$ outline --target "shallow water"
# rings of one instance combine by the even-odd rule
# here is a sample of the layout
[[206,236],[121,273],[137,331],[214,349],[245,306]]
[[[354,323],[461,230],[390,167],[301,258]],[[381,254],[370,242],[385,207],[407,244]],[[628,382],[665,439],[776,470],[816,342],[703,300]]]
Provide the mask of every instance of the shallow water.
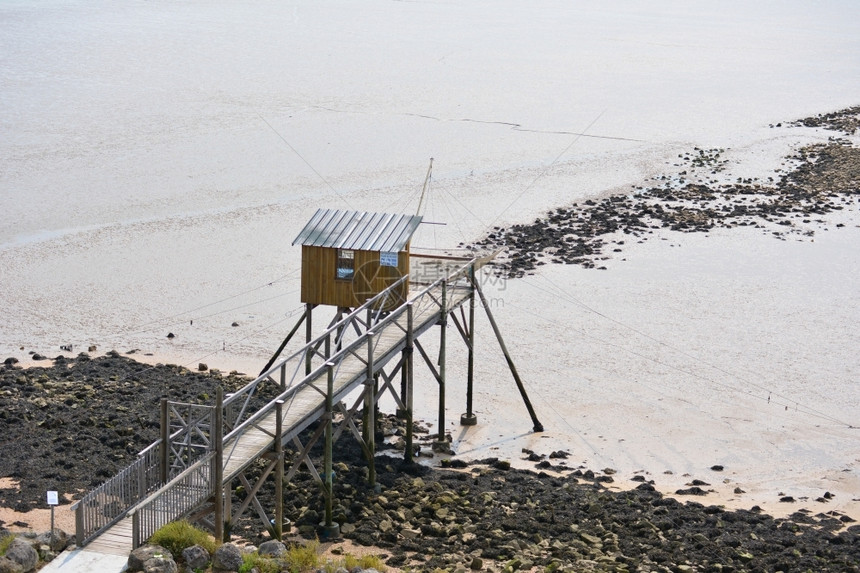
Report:
[[[289,244],[317,206],[414,213],[430,156],[435,164],[424,216],[446,226],[423,226],[414,239],[417,247],[448,248],[477,240],[494,225],[530,220],[552,206],[629,190],[658,174],[676,171],[677,156],[695,146],[729,148],[727,178],[771,175],[791,148],[832,134],[769,125],[857,104],[860,10],[854,2],[709,3],[665,2],[594,8],[564,2],[372,3],[216,3],[4,2],[0,7],[0,244],[0,355],[58,354],[60,345],[150,353],[153,359],[256,373],[297,318],[299,250]],[[821,233],[812,242],[780,241],[743,230],[708,237],[667,234],[613,256],[605,272],[545,266],[536,276],[495,285],[498,317],[550,431],[538,438],[517,412],[520,401],[485,328],[481,340],[479,427],[466,432],[450,426],[465,456],[567,448],[587,464],[680,477],[724,462],[732,479],[773,498],[775,488],[856,489],[860,451],[855,429],[777,407],[796,404],[858,426],[857,359],[858,223],[848,213],[845,228]],[[749,380],[788,400],[768,402],[760,388],[747,392]],[[449,422],[462,410],[453,384]],[[434,398],[431,384],[423,402],[432,421]],[[577,300],[619,322],[585,312]]]

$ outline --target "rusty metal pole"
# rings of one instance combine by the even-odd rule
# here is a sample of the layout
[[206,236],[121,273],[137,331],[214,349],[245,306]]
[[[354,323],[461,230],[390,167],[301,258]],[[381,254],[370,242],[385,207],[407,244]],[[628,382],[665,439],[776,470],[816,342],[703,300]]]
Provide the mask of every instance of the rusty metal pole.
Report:
[[477,281],[473,283],[478,294],[492,328],[496,336],[502,351],[533,423],[535,432],[542,432],[544,429],[537,417],[512,359],[505,344],[499,328],[495,321],[489,305]]

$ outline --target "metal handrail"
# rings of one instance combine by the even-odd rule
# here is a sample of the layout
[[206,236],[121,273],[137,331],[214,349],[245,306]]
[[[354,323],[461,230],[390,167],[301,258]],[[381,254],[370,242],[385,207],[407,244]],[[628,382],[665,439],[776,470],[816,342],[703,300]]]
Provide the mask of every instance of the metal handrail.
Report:
[[140,457],[113,477],[88,493],[71,507],[76,516],[76,544],[82,546],[115,523],[125,517],[130,509],[148,494],[162,484],[160,478],[161,472],[159,451],[147,449]]
[[[314,369],[301,380],[297,385],[286,390],[277,396],[230,432],[224,438],[225,443],[236,438],[273,410],[277,401],[286,401],[301,388],[309,384],[323,374],[328,366],[324,364]],[[450,275],[438,279],[423,289],[409,301],[390,313],[371,328],[377,331],[400,318],[405,314],[407,306],[426,296],[435,288],[443,282],[452,282],[464,277],[472,261],[463,265]],[[269,369],[268,373],[296,357],[301,356],[306,349],[322,341],[349,318],[366,309],[366,305],[370,304],[386,291],[384,291],[351,313],[344,319],[327,329],[325,333],[309,343],[302,349],[282,361],[276,366]],[[338,363],[343,356],[349,353],[356,347],[366,343],[367,331],[357,339],[327,359],[326,362]],[[388,288],[394,288],[397,283]]]
[[132,519],[132,547],[136,548],[159,528],[190,512],[215,493],[215,470],[216,452],[212,451],[200,459],[127,512]]

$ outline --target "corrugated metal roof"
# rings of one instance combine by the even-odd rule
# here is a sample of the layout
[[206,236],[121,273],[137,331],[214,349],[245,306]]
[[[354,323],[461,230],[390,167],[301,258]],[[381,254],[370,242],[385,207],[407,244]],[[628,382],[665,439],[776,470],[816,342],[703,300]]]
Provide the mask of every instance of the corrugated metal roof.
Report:
[[403,250],[422,220],[422,216],[397,215],[393,214],[323,209],[318,209],[296,238],[291,244],[297,245],[371,251],[396,252]]

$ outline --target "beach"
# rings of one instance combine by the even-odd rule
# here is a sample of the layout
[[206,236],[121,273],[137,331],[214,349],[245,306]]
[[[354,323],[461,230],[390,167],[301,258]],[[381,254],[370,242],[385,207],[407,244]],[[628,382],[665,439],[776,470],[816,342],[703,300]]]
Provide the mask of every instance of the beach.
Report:
[[[848,2],[765,5],[653,2],[646,11],[626,3],[600,9],[559,2],[442,4],[415,2],[252,5],[236,3],[180,4],[43,3],[36,7],[10,1],[0,8],[0,82],[0,304],[0,354],[33,366],[33,356],[121,353],[143,361],[257,374],[299,317],[300,248],[290,244],[317,207],[415,213],[431,156],[434,171],[422,208],[425,221],[413,239],[415,249],[461,253],[499,230],[547,218],[552,210],[636,194],[689,176],[697,150],[719,150],[720,169],[697,168],[713,188],[746,180],[766,187],[795,167],[797,150],[839,139],[856,148],[859,134],[794,122],[858,105],[859,8]],[[696,479],[709,483],[706,501],[784,516],[802,507],[860,517],[860,357],[860,208],[855,187],[840,194],[838,208],[781,229],[775,221],[691,232],[664,227],[611,235],[593,267],[553,262],[551,252],[519,277],[487,270],[482,279],[494,313],[545,431],[536,434],[485,317],[478,318],[475,409],[480,425],[461,428],[458,416],[465,411],[466,349],[449,333],[446,428],[458,459],[497,457],[531,468],[523,449],[542,455],[564,449],[571,466],[653,479],[659,492],[672,493]],[[429,372],[420,371],[416,412],[435,432],[436,388]]]

